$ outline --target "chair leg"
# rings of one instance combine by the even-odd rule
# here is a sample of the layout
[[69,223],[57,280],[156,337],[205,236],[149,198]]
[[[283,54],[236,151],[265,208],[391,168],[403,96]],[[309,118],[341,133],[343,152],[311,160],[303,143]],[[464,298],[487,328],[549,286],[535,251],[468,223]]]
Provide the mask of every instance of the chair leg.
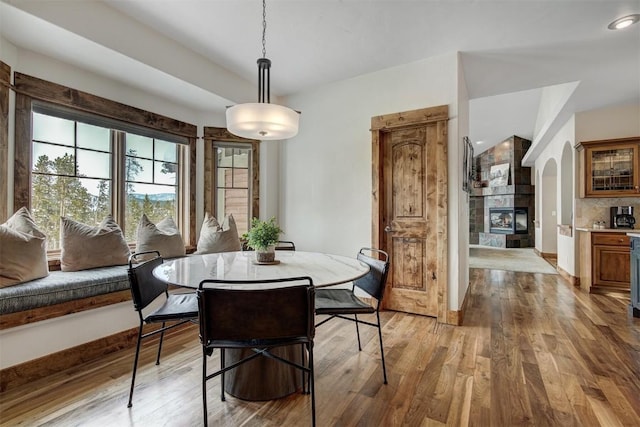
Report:
[[[307,394],[306,383],[306,373],[307,372],[303,371],[301,372],[302,376],[302,392],[303,394]],[[301,364],[304,365],[305,353],[305,345],[301,343]]]
[[378,330],[380,347],[382,364],[383,370],[384,384],[388,384],[387,379],[385,362],[383,344],[382,337],[380,320],[379,316],[379,312],[376,312],[377,316],[377,326]]
[[164,334],[165,322],[163,322],[162,325],[162,329],[163,329],[160,335],[160,337],[157,355],[156,361],[156,365],[159,365],[160,360],[160,356],[162,347]]
[[308,347],[309,351],[308,360],[310,371],[309,376],[309,380],[312,408],[312,426],[315,427],[316,425],[316,416],[315,393],[315,385],[314,372],[313,349],[313,342],[309,342]]
[[[226,400],[225,395],[225,374],[224,371],[221,375],[221,401],[225,401]],[[221,347],[221,353],[220,357],[221,369],[225,369],[225,349]]]
[[361,351],[361,343],[359,333],[359,324],[357,316],[357,314],[354,314],[356,329],[357,334],[358,344],[359,351]]
[[202,392],[203,406],[204,426],[206,427],[208,424],[208,416],[207,405],[206,388],[207,364],[206,360],[207,356],[207,349],[203,344],[203,360],[202,383]]
[[144,324],[140,323],[138,334],[136,350],[133,367],[132,377],[130,390],[129,399],[127,407],[132,407],[132,397],[134,389],[135,380],[137,369],[137,367],[142,336],[142,328]]

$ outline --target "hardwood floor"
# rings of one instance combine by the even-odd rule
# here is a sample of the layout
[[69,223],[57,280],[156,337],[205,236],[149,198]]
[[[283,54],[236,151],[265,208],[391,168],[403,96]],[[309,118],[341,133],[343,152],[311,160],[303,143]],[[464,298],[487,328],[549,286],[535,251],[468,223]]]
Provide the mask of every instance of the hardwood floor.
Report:
[[[570,286],[561,276],[488,270],[471,270],[472,286],[463,327],[438,324],[431,318],[389,311],[382,313],[389,385],[383,385],[376,330],[362,327],[363,351],[358,353],[354,327],[350,322],[333,320],[316,331],[316,386],[318,426],[423,426],[442,425],[507,426],[518,425],[640,426],[640,321],[627,315],[628,299],[607,295],[588,295]],[[155,345],[147,345],[142,355],[132,409],[126,408],[134,350],[127,350],[0,394],[0,425],[109,426],[201,426],[201,352],[195,327],[189,331],[167,338],[160,366],[154,364]],[[219,400],[219,381],[208,381],[209,424],[219,426],[296,426],[309,424],[310,398],[298,393],[276,401],[246,402],[228,396],[226,403]],[[215,355],[210,367],[219,364]]]

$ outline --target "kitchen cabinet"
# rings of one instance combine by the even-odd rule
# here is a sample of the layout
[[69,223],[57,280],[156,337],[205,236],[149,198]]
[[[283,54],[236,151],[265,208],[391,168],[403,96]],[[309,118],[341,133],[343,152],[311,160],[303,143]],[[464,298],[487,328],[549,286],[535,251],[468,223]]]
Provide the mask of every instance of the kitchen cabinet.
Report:
[[630,241],[628,236],[618,233],[595,233],[592,238],[593,276],[593,286],[616,289],[626,290],[630,290],[630,265],[629,261],[630,253]]
[[619,232],[609,229],[602,231],[598,230],[577,228],[580,233],[580,287],[587,292],[618,292],[629,293],[630,289],[631,275],[630,252],[630,237],[624,232]]
[[581,177],[580,193],[581,197],[621,197],[640,196],[640,137],[581,142],[576,147],[580,153]]

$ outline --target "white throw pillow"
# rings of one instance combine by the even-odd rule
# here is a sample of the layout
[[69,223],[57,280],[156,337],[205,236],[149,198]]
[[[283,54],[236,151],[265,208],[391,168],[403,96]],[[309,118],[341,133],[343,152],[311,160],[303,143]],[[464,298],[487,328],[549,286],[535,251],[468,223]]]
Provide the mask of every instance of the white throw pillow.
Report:
[[197,245],[197,254],[213,253],[237,251],[241,250],[241,245],[235,222],[231,214],[226,217],[221,227],[217,220],[206,212]]
[[120,228],[111,215],[108,215],[99,226],[90,226],[65,217],[61,217],[61,271],[75,271],[107,266],[127,264],[130,251]]
[[185,246],[181,235],[174,221],[171,217],[167,217],[156,224],[152,223],[144,213],[137,228],[137,237],[136,252],[140,252],[157,250],[163,258],[171,258],[185,255]]
[[46,247],[46,235],[38,229],[30,213],[26,208],[22,207],[10,218],[4,224],[0,225],[0,288],[13,285],[47,276],[49,274]]

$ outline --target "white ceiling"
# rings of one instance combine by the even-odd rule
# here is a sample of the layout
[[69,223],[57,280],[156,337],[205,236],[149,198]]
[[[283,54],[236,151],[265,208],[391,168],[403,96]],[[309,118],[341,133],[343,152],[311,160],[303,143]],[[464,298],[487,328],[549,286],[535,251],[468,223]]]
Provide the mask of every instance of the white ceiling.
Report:
[[[267,55],[273,62],[271,77],[272,95],[285,96],[314,88],[327,83],[439,55],[460,51],[470,102],[470,139],[486,141],[476,149],[481,151],[513,134],[533,139],[542,87],[579,81],[570,106],[576,112],[623,104],[640,103],[640,24],[623,31],[609,31],[606,25],[620,16],[640,12],[640,0],[475,0],[412,0],[267,0]],[[257,58],[261,56],[262,4],[260,0],[115,0],[93,1],[61,0],[1,0],[0,31],[5,38],[20,47],[49,55],[203,111],[221,110],[230,103],[256,100]]]

